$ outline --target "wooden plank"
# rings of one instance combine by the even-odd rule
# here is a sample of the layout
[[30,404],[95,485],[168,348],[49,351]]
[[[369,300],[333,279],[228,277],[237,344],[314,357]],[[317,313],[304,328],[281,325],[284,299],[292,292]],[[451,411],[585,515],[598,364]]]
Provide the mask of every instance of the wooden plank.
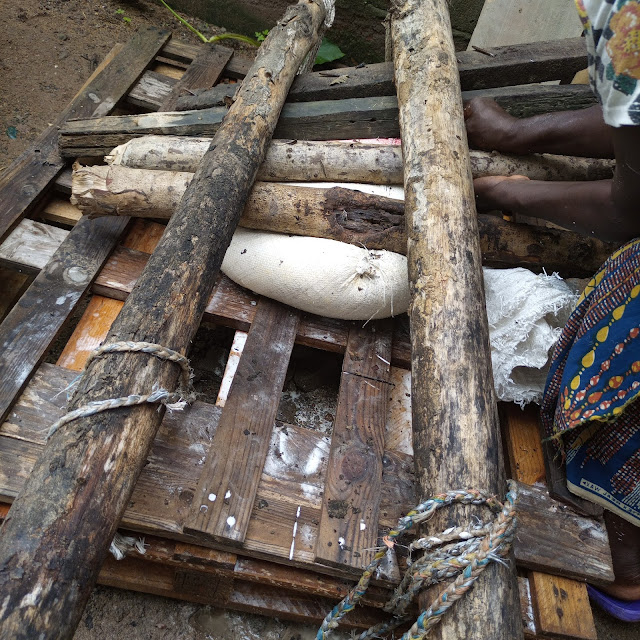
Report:
[[[578,515],[567,506],[550,498],[546,489],[522,484],[518,484],[518,511],[519,523],[516,535],[519,561],[521,565],[534,570],[551,572],[578,579],[585,574],[583,563],[587,562],[591,573],[590,582],[597,584],[609,584],[614,578],[606,530],[599,521]],[[592,541],[595,545],[588,559],[578,550],[579,546]],[[551,569],[563,565],[563,569],[557,571]],[[546,511],[541,507],[546,504]]]
[[[302,103],[288,103],[284,106],[274,136],[281,139],[299,139],[320,140],[383,137],[398,137],[397,101],[393,95],[335,101],[330,100]],[[60,130],[60,151],[64,157],[92,156],[105,156],[114,147],[127,141],[133,137],[150,134],[210,136],[216,132],[227,110],[224,106],[205,110],[166,114],[145,114],[133,116],[116,116],[69,122]],[[481,96],[492,97],[509,112],[519,117],[554,111],[583,108],[595,104],[596,100],[589,87],[578,85],[534,85],[521,87],[510,87],[463,92],[464,100]]]
[[57,147],[59,127],[71,118],[101,117],[109,113],[137,80],[158,51],[171,36],[170,32],[150,27],[138,31],[126,46],[118,51],[85,85],[52,125],[38,138],[34,144],[10,165],[0,178],[0,238],[4,238],[23,214],[37,202],[64,166],[64,160],[60,157]]
[[528,405],[523,409],[512,403],[500,403],[502,421],[506,437],[510,476],[519,481],[531,485],[545,481],[544,465],[538,425],[539,407],[533,403]]
[[[90,353],[103,342],[111,326],[124,306],[122,301],[98,295],[94,295],[91,300],[65,346],[56,364],[63,367],[77,371],[83,370]],[[164,230],[165,226],[152,222],[138,220],[131,226],[122,242],[121,246],[149,254],[152,253]]]
[[160,111],[170,111],[174,110],[178,99],[183,92],[195,88],[207,89],[215,85],[229,60],[233,54],[233,50],[219,45],[213,45],[208,47],[195,58],[173,88],[169,95],[165,98],[160,107]]
[[597,634],[585,585],[566,578],[556,577],[551,581],[543,574],[532,572],[529,577],[536,625],[539,634],[544,637],[596,640]]
[[4,419],[17,395],[28,381],[53,341],[98,273],[128,222],[128,218],[107,220],[81,220],[59,246],[52,258],[39,273],[27,291],[7,316],[0,327],[0,344],[4,345],[0,355],[0,420]]
[[[530,571],[528,581],[535,617],[533,623],[536,630],[542,633],[550,633],[555,637],[592,638],[593,620],[585,584],[578,581],[551,575],[537,571]],[[501,404],[501,411],[502,420],[505,431],[511,476],[523,482],[530,483],[544,481],[545,470],[540,439],[538,407],[530,405],[523,411],[512,404]],[[572,557],[578,560],[582,554],[576,554]],[[556,540],[560,537],[556,529]],[[565,616],[565,605],[569,614]]]
[[331,566],[349,565],[356,567],[366,566],[372,558],[377,541],[383,457],[389,393],[391,346],[391,332],[389,323],[377,323],[369,328],[355,328],[350,331],[343,367],[323,498],[322,511],[316,546],[316,561]]
[[[162,48],[162,56],[176,62],[180,62],[187,65],[200,54],[207,45],[199,44],[194,44],[176,41],[170,41]],[[254,60],[247,56],[235,52],[231,59],[227,64],[225,70],[225,75],[228,77],[238,79],[244,78]]]
[[57,365],[76,371],[82,371],[91,352],[100,346],[104,340],[111,325],[121,310],[124,302],[96,295],[92,297],[84,313],[57,361]]
[[78,208],[70,203],[69,200],[57,197],[52,197],[46,203],[37,216],[44,220],[70,226],[74,225],[79,221],[83,214]]
[[27,219],[22,219],[0,246],[0,263],[10,268],[19,269],[27,273],[35,274],[43,269],[70,233],[68,231],[46,224]]
[[[563,78],[584,68],[586,64],[586,47],[582,38],[572,38],[565,40],[485,48],[483,53],[474,50],[456,53],[462,90],[470,90],[532,83]],[[289,102],[301,102],[395,95],[392,63],[387,62],[304,74],[297,77],[292,86],[288,96]],[[185,96],[178,101],[178,111],[222,106],[224,98],[233,96],[237,85],[220,85],[207,91],[195,91],[193,96]],[[147,84],[151,90],[146,104],[152,106],[155,92],[154,79],[149,78]],[[141,85],[135,92],[136,99],[144,99]]]
[[215,435],[196,490],[190,515],[185,525],[185,531],[198,537],[220,539],[228,543],[242,545],[245,539],[257,491],[258,483],[265,461],[299,319],[298,311],[264,298],[258,302],[256,313]]
[[[267,459],[259,481],[254,507],[242,554],[332,575],[356,577],[361,570],[345,566],[338,568],[315,564],[314,548],[317,537],[330,444],[324,435],[301,427],[280,424],[272,433]],[[195,539],[183,531],[183,524],[189,517],[204,459],[210,450],[221,410],[217,407],[198,402],[183,412],[167,413],[120,525],[126,529],[193,543]],[[592,581],[603,575],[602,560],[608,549],[604,527],[592,520],[575,516],[548,498],[544,491],[530,489],[531,497],[522,501],[520,531],[514,548],[517,564],[527,567],[530,556],[553,561],[548,570]],[[11,501],[17,495],[43,447],[48,427],[65,411],[67,386],[78,376],[76,372],[44,363],[0,429],[0,499]],[[379,535],[395,524],[398,518],[415,505],[411,456],[386,449],[381,490]],[[290,561],[291,533],[298,506],[301,510],[294,557]],[[538,535],[541,529],[555,531],[555,539]],[[203,540],[204,544],[225,551],[225,545]],[[544,549],[550,546],[559,552],[554,555]]]
[[541,39],[550,40],[579,37],[583,29],[573,0],[538,0],[534,2],[527,0],[486,0],[469,44],[469,50],[476,46],[482,48],[518,44],[524,42],[534,42]]

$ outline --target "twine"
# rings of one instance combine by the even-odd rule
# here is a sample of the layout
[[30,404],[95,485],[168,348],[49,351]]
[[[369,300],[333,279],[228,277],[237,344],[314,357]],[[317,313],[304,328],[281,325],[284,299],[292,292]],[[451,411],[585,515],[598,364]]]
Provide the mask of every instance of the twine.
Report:
[[188,359],[183,355],[171,349],[154,343],[124,341],[103,345],[91,352],[85,364],[85,372],[93,360],[106,354],[126,352],[140,352],[152,355],[162,360],[174,362],[182,368],[181,379],[177,392],[170,392],[154,385],[150,394],[140,395],[131,395],[123,397],[96,401],[92,401],[66,414],[53,424],[47,433],[47,440],[62,426],[82,417],[86,417],[117,408],[140,405],[148,403],[165,405],[169,410],[181,410],[189,403],[195,399],[191,382],[193,375]]
[[410,552],[416,549],[426,550],[424,558],[411,563],[403,579],[384,609],[392,614],[391,620],[372,627],[359,636],[358,640],[379,637],[410,620],[404,612],[421,589],[457,576],[418,618],[409,631],[402,636],[402,640],[420,640],[428,635],[432,628],[438,624],[448,609],[467,593],[484,569],[492,562],[505,563],[502,559],[508,555],[515,531],[516,523],[515,515],[516,484],[509,480],[509,488],[504,505],[495,497],[476,490],[458,490],[436,495],[419,505],[398,521],[397,527],[384,538],[385,545],[365,569],[359,582],[349,593],[325,618],[316,636],[317,640],[326,640],[345,615],[352,610],[366,592],[370,581],[389,548],[393,548],[396,538],[406,531],[430,518],[437,509],[457,504],[485,505],[496,514],[494,519],[488,526],[480,521],[467,527],[452,527],[439,535],[421,539],[410,545]]

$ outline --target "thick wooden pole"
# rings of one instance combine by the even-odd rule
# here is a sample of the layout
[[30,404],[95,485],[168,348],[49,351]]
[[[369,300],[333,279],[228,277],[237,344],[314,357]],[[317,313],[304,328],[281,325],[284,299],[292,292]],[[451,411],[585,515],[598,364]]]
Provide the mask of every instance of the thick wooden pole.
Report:
[[[145,459],[163,414],[156,406],[146,405],[135,408],[114,410],[72,422],[54,434],[6,518],[0,536],[0,636],[4,639],[71,638]],[[105,341],[152,341],[185,353],[198,326],[222,260],[267,147],[296,70],[315,41],[326,14],[321,2],[303,0],[289,8],[261,47],[239,93],[151,259]],[[178,374],[177,366],[147,355],[126,353],[99,357],[87,370],[71,403],[73,409],[90,401],[151,392],[153,386],[174,390]]]
[[[357,182],[394,185],[403,183],[401,145],[345,141],[283,141],[273,140],[256,179],[266,181],[316,181]],[[472,150],[470,156],[473,177],[513,175],[524,175],[534,180],[574,181],[608,179],[613,176],[614,164],[612,160],[542,154],[519,156]],[[138,168],[193,172],[210,144],[210,138],[198,138],[153,135],[136,138],[116,148],[105,158],[110,164]]]
[[[407,240],[403,202],[339,187],[329,189],[295,186],[284,183],[255,182],[238,225],[246,228],[298,235],[327,238],[347,243],[406,254]],[[594,272],[615,249],[615,245],[579,235],[573,232],[510,223],[495,215],[478,215],[483,265],[520,266],[558,272],[564,277],[578,276],[584,277]],[[193,174],[184,172],[137,169],[116,165],[111,167],[97,165],[75,170],[71,189],[73,202],[86,214],[95,216],[118,215],[158,218],[169,218],[175,210]]]
[[[493,384],[474,197],[456,61],[446,0],[408,0],[395,2],[392,11],[392,40],[404,159],[405,214],[407,218],[409,276],[412,299],[410,310],[412,353],[412,416],[416,476],[422,499],[444,490],[471,487],[504,496],[506,492],[495,394]],[[522,636],[515,571],[493,563],[470,591],[443,619],[433,636],[448,639],[514,640]],[[472,518],[470,509],[445,512],[429,522],[429,531],[435,534],[454,523],[465,524]],[[480,518],[488,514],[478,511]]]

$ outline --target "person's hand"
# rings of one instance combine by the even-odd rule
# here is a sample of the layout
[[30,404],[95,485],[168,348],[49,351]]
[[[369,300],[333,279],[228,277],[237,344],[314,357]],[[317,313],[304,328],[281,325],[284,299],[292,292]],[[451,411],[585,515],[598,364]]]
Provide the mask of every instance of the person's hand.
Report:
[[513,202],[514,188],[517,190],[517,181],[529,181],[528,177],[521,175],[515,175],[511,176],[489,176],[478,178],[473,181],[474,189],[476,200],[477,211],[510,210],[510,202]]
[[464,104],[464,116],[469,144],[474,148],[490,151],[496,151],[517,153],[515,146],[515,129],[518,119],[510,115],[491,98],[474,98]]

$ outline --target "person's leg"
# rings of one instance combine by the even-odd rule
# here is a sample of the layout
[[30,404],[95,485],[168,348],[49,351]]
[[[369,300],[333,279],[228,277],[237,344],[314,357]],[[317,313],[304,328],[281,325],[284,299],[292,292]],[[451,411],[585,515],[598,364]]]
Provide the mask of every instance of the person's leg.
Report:
[[616,582],[601,589],[607,593],[622,600],[640,600],[640,529],[621,517],[605,510],[605,522],[608,533]]

